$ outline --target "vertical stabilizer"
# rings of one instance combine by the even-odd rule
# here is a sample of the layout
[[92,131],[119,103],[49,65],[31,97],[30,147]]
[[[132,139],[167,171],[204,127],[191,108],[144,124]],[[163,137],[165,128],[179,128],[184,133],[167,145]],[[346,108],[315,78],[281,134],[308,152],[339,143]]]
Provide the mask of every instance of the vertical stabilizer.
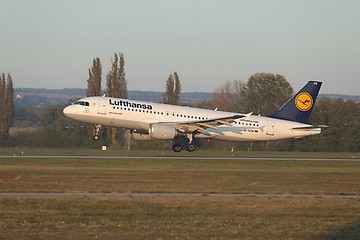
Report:
[[272,118],[288,120],[307,124],[309,121],[310,115],[315,104],[322,82],[314,81],[309,81],[305,86],[277,111],[277,112],[270,116]]

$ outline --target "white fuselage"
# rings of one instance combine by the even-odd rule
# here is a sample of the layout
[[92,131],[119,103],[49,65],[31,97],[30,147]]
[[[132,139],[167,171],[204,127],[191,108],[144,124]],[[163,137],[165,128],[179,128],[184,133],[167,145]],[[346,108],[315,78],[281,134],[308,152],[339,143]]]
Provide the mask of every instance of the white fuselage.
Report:
[[[88,103],[83,105],[77,104],[68,106],[64,110],[64,114],[73,119],[88,123],[122,128],[143,130],[148,131],[151,125],[157,123],[162,123],[172,125],[187,123],[195,123],[209,119],[226,118],[224,117],[233,116],[235,113],[188,107],[123,99],[104,97],[88,97],[79,100]],[[194,134],[194,138],[210,138],[228,141],[262,141],[302,137],[321,133],[321,128],[311,128],[311,125],[268,117],[257,116],[249,114],[236,120],[230,125],[221,125],[214,128],[207,128],[203,133]]]

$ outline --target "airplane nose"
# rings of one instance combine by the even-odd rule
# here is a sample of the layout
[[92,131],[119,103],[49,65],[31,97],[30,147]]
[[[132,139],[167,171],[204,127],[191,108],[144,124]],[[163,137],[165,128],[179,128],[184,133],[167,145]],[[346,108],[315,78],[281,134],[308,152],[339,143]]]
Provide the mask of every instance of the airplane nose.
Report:
[[68,106],[63,109],[63,114],[68,117],[69,117],[69,116],[71,113],[72,112],[70,108],[72,107],[70,106]]

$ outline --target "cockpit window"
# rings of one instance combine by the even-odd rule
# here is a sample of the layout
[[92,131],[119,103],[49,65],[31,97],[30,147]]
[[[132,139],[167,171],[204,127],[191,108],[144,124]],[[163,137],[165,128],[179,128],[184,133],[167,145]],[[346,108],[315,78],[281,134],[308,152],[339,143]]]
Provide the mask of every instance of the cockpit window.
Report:
[[74,104],[76,105],[89,106],[89,102],[83,101],[79,101]]

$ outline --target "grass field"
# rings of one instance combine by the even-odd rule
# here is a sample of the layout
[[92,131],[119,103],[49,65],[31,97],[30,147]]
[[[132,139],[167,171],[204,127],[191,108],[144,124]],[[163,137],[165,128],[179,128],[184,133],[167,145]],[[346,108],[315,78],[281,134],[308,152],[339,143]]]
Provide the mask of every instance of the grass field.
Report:
[[206,197],[206,193],[286,194],[335,195],[360,195],[360,161],[288,161],[220,160],[202,160],[189,158],[185,160],[167,159],[42,159],[33,158],[25,159],[11,157],[0,159],[0,192],[49,192],[154,193],[204,193],[204,197],[186,198],[153,198],[61,197],[56,198],[50,197],[33,198],[29,197],[0,197],[0,239],[166,239],[360,239],[360,201],[352,199],[326,199],[321,197],[312,199],[240,198],[216,198]]
[[360,230],[359,214],[360,208],[360,203],[352,200],[325,200],[317,199],[307,200],[285,199],[157,199],[106,199],[80,198],[36,199],[10,198],[0,200],[0,219],[1,239],[129,239],[358,239]]

